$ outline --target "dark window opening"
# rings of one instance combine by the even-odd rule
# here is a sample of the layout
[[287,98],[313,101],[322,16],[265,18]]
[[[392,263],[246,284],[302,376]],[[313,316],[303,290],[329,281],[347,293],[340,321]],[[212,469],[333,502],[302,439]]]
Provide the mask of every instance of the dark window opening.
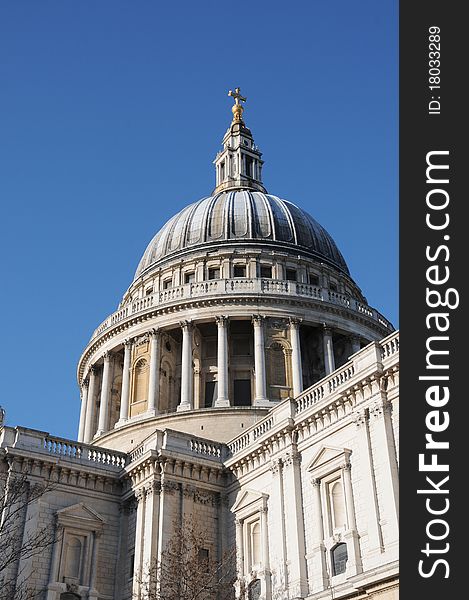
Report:
[[145,293],[147,296],[152,294],[153,292],[153,287],[150,287],[146,289]]
[[220,178],[222,182],[225,178],[225,164],[223,161],[220,165]]
[[199,548],[197,557],[198,559],[198,563],[204,573],[208,573],[209,571],[209,550],[204,548]]
[[338,290],[337,285],[334,283],[330,283],[330,290],[334,292],[337,292]]
[[211,280],[220,279],[220,269],[218,268],[209,268],[208,273],[208,279]]
[[262,265],[260,267],[260,277],[263,278],[267,278],[271,279],[272,277],[272,266]]
[[165,290],[171,287],[172,281],[171,279],[167,279],[163,281],[163,289]]
[[186,284],[189,283],[194,283],[195,281],[195,272],[186,272],[184,276],[184,280]]
[[246,337],[236,337],[232,338],[232,348],[234,356],[250,356],[251,354],[250,339],[247,335]]
[[252,178],[253,176],[253,161],[251,157],[246,156],[245,160],[246,168],[246,174],[247,176]]
[[248,379],[234,379],[234,406],[251,406],[251,381]]
[[312,273],[310,273],[309,276],[309,282],[311,285],[318,286],[319,284],[319,277],[316,275]]
[[235,278],[246,277],[246,266],[242,265],[235,265],[233,270],[233,274]]
[[292,281],[296,282],[297,280],[297,271],[294,269],[286,269],[286,278],[288,281]]
[[207,381],[205,385],[205,389],[204,408],[209,408],[213,407],[217,398],[217,381]]
[[339,543],[331,550],[332,566],[333,576],[338,575],[346,571],[346,563],[348,558],[347,547],[346,543]]
[[204,350],[204,358],[213,358],[217,356],[217,342],[216,340],[206,339],[203,344]]

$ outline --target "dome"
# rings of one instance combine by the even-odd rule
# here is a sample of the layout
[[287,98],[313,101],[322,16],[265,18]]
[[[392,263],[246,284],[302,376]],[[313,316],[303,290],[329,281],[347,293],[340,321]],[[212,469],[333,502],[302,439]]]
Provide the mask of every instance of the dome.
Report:
[[288,201],[263,192],[237,189],[232,191],[225,191],[202,199],[186,207],[166,223],[149,244],[137,268],[135,279],[151,267],[170,257],[204,247],[240,244],[249,240],[250,244],[274,244],[276,248],[294,249],[296,253],[303,253],[331,265],[348,274],[349,270],[343,257],[333,239],[321,225],[306,212]]

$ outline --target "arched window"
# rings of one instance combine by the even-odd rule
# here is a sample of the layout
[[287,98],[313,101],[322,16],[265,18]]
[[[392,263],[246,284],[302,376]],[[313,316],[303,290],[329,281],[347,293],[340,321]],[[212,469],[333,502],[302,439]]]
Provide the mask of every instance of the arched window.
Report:
[[249,600],[259,600],[261,593],[261,581],[258,579],[256,579],[250,583],[248,589],[248,596]]
[[261,539],[260,522],[258,521],[251,525],[251,568],[255,565],[259,565],[261,562]]
[[74,579],[79,580],[80,574],[81,559],[82,549],[82,544],[80,540],[76,537],[72,537],[67,540],[66,557],[65,561],[64,578],[67,579]]
[[342,481],[339,479],[330,484],[329,488],[330,494],[330,499],[332,522],[333,529],[337,529],[345,527],[347,522],[346,513],[345,502]]
[[347,559],[348,559],[347,546],[345,543],[340,543],[331,549],[332,572],[334,576],[345,572]]
[[145,411],[148,392],[148,378],[149,374],[148,363],[145,358],[140,358],[135,364],[133,370],[133,384],[131,408],[131,417]]

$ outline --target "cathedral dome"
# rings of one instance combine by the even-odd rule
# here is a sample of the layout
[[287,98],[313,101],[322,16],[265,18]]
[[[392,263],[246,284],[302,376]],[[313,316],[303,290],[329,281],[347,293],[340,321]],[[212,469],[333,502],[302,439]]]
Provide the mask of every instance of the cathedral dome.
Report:
[[333,239],[323,227],[310,215],[290,202],[260,191],[236,189],[231,191],[224,191],[202,199],[186,207],[166,223],[149,244],[138,266],[135,276],[137,278],[150,268],[159,264],[167,258],[186,253],[202,247],[245,244],[248,240],[250,244],[275,245],[275,249],[294,249],[297,254],[301,253],[331,265],[348,274],[348,269],[344,259]]

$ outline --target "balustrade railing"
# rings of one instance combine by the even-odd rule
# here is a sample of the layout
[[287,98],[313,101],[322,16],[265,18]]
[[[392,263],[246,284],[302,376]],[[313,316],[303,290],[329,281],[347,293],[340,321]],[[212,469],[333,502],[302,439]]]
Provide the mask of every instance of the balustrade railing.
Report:
[[[42,437],[41,449],[50,454],[74,460],[85,461],[119,468],[123,468],[126,463],[126,454],[119,452],[106,449],[51,436]],[[21,438],[16,446],[21,448]],[[27,438],[31,437],[30,433]]]
[[392,325],[377,311],[369,307],[365,304],[346,295],[323,288],[305,283],[269,279],[253,278],[232,278],[184,284],[173,288],[169,288],[145,297],[137,299],[130,304],[122,307],[106,319],[95,331],[91,339],[95,338],[106,330],[129,317],[154,307],[177,301],[206,296],[224,294],[269,294],[310,298],[320,301],[342,306],[364,315],[378,322],[382,326],[392,331]]

